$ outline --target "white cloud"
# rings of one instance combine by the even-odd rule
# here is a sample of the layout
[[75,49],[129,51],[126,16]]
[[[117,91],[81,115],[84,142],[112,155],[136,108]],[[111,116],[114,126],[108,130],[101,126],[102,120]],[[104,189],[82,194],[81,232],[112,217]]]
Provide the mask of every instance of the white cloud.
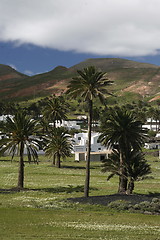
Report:
[[8,0],[0,0],[0,41],[13,41],[17,44],[30,43],[40,46],[53,48],[59,50],[71,50],[77,52],[90,53],[102,55],[137,56],[143,56],[151,54],[156,54],[160,48],[160,13],[159,15],[160,4],[160,0],[93,0],[35,0],[16,0],[12,1]]
[[25,74],[30,76],[34,75],[33,71],[29,70],[25,70],[24,73]]
[[13,64],[8,64],[10,67],[16,70],[17,70],[16,66]]

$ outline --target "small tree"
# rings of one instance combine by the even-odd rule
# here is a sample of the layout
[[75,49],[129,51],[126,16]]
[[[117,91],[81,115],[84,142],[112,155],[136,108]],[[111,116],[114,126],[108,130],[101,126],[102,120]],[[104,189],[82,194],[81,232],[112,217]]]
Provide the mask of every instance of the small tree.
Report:
[[30,162],[33,157],[34,162],[38,163],[38,158],[37,151],[40,145],[40,141],[35,135],[38,131],[39,130],[39,126],[37,122],[29,117],[25,115],[25,112],[21,110],[18,110],[15,114],[13,118],[9,117],[7,117],[6,121],[3,125],[1,129],[1,134],[5,134],[6,138],[1,139],[0,142],[0,154],[4,154],[4,153],[13,155],[12,156],[12,160],[16,153],[17,154],[19,155],[19,164],[18,187],[20,189],[24,187],[24,150],[26,149],[29,162]]
[[43,113],[45,120],[52,122],[53,122],[55,128],[56,127],[56,123],[58,120],[61,124],[62,122],[62,120],[66,120],[67,119],[66,112],[67,112],[69,107],[62,96],[57,96],[53,95],[53,96],[47,99],[46,104],[43,110]]
[[125,164],[127,172],[127,176],[129,180],[128,185],[128,193],[131,195],[134,189],[134,182],[141,179],[145,176],[151,173],[151,168],[150,166],[145,159],[144,155],[141,151],[133,150],[131,151],[130,152],[128,158]]
[[56,164],[59,169],[61,166],[61,158],[65,158],[71,156],[72,146],[72,144],[70,138],[71,137],[68,133],[68,131],[64,128],[60,127],[58,128],[52,128],[52,129],[49,134],[49,135],[46,139],[46,141],[45,152],[47,156],[53,156],[53,160],[57,160],[57,162]]
[[142,177],[151,173],[151,169],[149,164],[147,162],[144,157],[144,154],[140,151],[136,151],[132,150],[128,153],[128,157],[125,162],[124,165],[125,169],[124,174],[122,177],[122,172],[120,170],[120,154],[118,150],[112,150],[114,151],[110,154],[108,159],[105,159],[101,162],[103,162],[102,167],[102,172],[110,172],[110,173],[107,179],[108,180],[115,175],[117,175],[124,178],[128,180],[128,185],[126,189],[128,194],[132,194],[132,193],[134,189],[134,182],[142,179]]

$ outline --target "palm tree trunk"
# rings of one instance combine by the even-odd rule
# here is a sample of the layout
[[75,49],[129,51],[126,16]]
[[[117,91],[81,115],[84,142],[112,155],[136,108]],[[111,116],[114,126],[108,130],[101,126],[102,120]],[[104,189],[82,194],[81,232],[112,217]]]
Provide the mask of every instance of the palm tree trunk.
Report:
[[53,154],[53,157],[52,164],[55,165],[55,159],[56,161],[55,157],[55,154]]
[[128,185],[128,194],[132,194],[134,189],[134,180],[132,179],[130,179],[130,181]]
[[61,168],[60,155],[61,154],[57,153],[57,167],[60,168]]
[[91,138],[92,122],[92,104],[93,106],[92,100],[89,100],[89,107],[88,122],[88,135],[87,150],[86,168],[86,176],[85,180],[84,193],[84,197],[88,197],[89,195],[89,191],[90,175],[90,160],[91,144]]
[[24,150],[24,144],[22,141],[20,144],[20,159],[19,166],[18,181],[18,188],[22,189],[24,186],[24,162],[23,158]]
[[119,187],[118,192],[124,194],[126,192],[127,188],[127,179],[123,176],[125,176],[125,169],[123,165],[124,165],[123,162],[123,155],[121,151],[120,154],[120,172],[119,183]]

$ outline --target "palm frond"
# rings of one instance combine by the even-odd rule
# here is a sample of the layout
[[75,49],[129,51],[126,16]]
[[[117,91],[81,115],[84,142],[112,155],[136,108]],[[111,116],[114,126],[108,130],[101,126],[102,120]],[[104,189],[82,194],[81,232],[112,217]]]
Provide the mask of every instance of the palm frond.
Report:
[[107,79],[106,74],[102,72],[96,70],[94,66],[90,66],[86,68],[85,68],[82,70],[77,70],[77,74],[78,72],[79,76],[73,78],[69,83],[67,92],[66,92],[70,97],[75,98],[78,96],[79,96],[83,97],[84,101],[92,100],[93,98],[98,97],[102,100],[102,95],[107,94],[111,94],[107,91],[106,87],[112,84],[113,82]]

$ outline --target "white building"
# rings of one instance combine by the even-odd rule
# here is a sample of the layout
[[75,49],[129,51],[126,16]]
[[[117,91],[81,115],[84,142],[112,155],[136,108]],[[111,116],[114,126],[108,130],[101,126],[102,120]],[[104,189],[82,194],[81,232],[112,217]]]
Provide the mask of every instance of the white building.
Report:
[[160,133],[157,133],[155,137],[150,141],[144,144],[146,145],[144,147],[147,149],[160,149]]
[[160,130],[158,129],[160,125],[159,121],[155,121],[154,119],[148,118],[146,124],[145,124],[141,127],[146,128],[150,130],[155,131]]
[[145,143],[144,148],[152,150],[150,149],[160,149],[160,142],[148,142],[150,143]]
[[[98,161],[102,160],[106,157],[107,157],[111,150],[108,149],[104,146],[99,143],[98,139],[100,135],[99,133],[92,133],[91,138],[91,161]],[[75,142],[73,147],[75,155],[75,161],[86,160],[87,141],[88,137],[88,133],[86,133],[82,132],[84,133],[79,133],[74,135],[74,140]]]
[[157,133],[155,137],[155,138],[160,139],[160,133]]
[[0,117],[0,121],[5,121],[7,117],[13,118],[13,116],[11,115],[1,115]]
[[58,122],[60,121],[56,122],[56,127],[65,127],[69,130],[73,129],[80,130],[80,124],[79,126],[80,121],[71,120],[69,121],[62,120],[62,123]]

